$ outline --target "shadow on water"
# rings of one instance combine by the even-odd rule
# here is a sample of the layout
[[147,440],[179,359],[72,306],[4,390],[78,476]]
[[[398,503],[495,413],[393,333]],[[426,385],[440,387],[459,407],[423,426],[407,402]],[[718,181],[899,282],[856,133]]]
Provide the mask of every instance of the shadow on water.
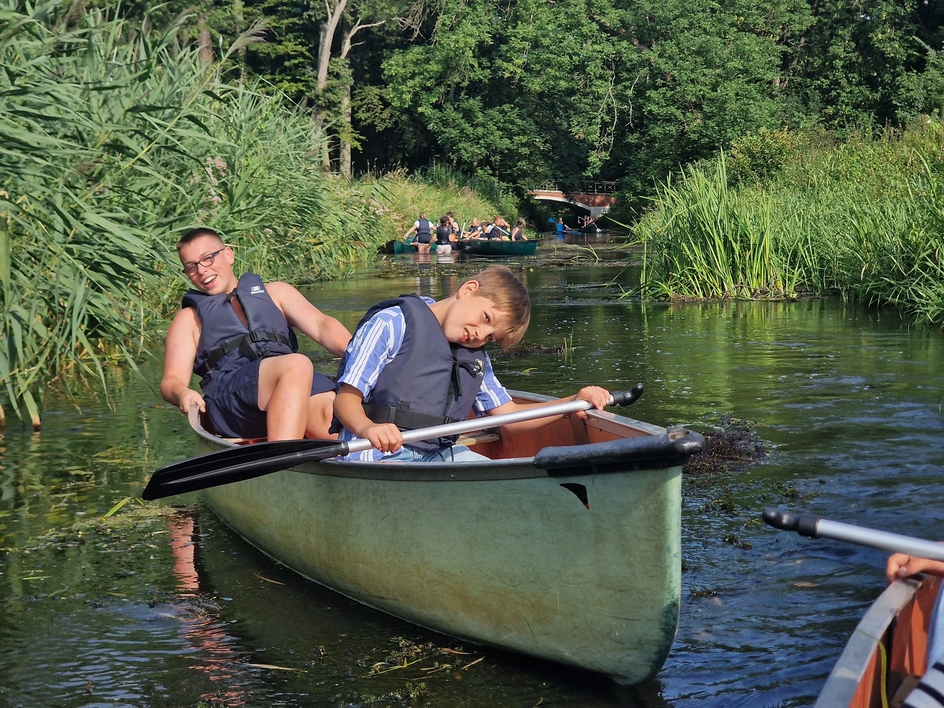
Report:
[[[510,387],[563,396],[590,382],[621,389],[642,380],[647,391],[629,413],[643,420],[711,430],[730,416],[750,422],[768,457],[708,484],[686,479],[683,506],[683,606],[677,641],[656,682],[624,689],[592,676],[449,640],[374,612],[295,576],[230,533],[191,496],[148,505],[129,502],[107,520],[102,517],[120,501],[137,495],[156,466],[192,455],[194,444],[178,411],[159,403],[154,389],[123,372],[113,374],[113,409],[89,393],[70,400],[50,391],[41,434],[14,423],[0,437],[0,705],[17,706],[584,706],[650,708],[709,706],[810,706],[860,614],[883,588],[883,553],[831,542],[807,540],[763,527],[757,519],[763,507],[778,506],[929,538],[944,538],[944,508],[927,502],[943,498],[941,334],[907,327],[893,314],[825,301],[675,305],[621,302],[618,292],[633,285],[634,273],[622,264],[581,261],[559,269],[540,257],[512,264],[526,277],[535,305],[525,355],[494,358],[498,377]],[[383,263],[356,278],[311,288],[309,298],[352,328],[371,303],[402,292],[448,295],[481,261],[387,266]],[[318,369],[329,373],[337,363],[312,350]],[[143,367],[152,387],[161,375],[154,364]]]

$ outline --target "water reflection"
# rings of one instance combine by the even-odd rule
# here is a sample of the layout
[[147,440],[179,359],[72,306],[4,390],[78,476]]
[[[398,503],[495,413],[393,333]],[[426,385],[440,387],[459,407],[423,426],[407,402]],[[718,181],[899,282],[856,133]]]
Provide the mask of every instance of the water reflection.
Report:
[[189,668],[201,673],[213,690],[200,695],[201,700],[212,701],[214,705],[234,708],[249,704],[249,691],[246,686],[253,682],[245,675],[245,667],[238,662],[245,653],[239,646],[237,640],[226,632],[226,624],[218,619],[219,608],[206,602],[199,602],[200,580],[195,561],[195,550],[197,546],[197,536],[195,530],[195,515],[191,513],[179,513],[168,519],[169,540],[173,556],[172,571],[178,582],[178,598],[176,604],[193,599],[199,599],[193,606],[206,610],[183,620],[179,635],[187,644],[195,660]]

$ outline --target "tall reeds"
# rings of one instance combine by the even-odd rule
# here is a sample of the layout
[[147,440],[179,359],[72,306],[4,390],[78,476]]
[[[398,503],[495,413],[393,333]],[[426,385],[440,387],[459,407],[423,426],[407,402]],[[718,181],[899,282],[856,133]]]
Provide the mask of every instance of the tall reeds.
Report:
[[[154,319],[164,317],[182,290],[172,245],[183,228],[200,224],[220,228],[254,267],[264,264],[267,277],[338,274],[359,257],[349,233],[370,214],[369,199],[348,197],[318,167],[324,139],[311,120],[251,85],[227,85],[221,78],[218,64],[206,64],[195,49],[178,42],[179,24],[159,33],[59,0],[32,5],[16,0],[0,0],[0,237],[0,392],[19,414],[21,405],[38,427],[43,383],[70,369],[86,370],[104,383],[103,363],[118,356],[132,366],[153,330]],[[233,49],[254,39],[248,32]]]
[[637,235],[645,242],[646,254],[642,286],[646,295],[677,299],[706,299],[782,297],[796,285],[773,243],[771,203],[762,196],[749,203],[740,200],[736,191],[729,186],[725,160],[722,155],[710,170],[705,166],[687,168],[680,183],[667,182],[654,200],[655,209],[637,228]]
[[902,135],[876,140],[856,137],[842,144],[813,146],[798,140],[777,171],[759,180],[736,181],[726,173],[724,155],[713,164],[690,168],[678,182],[666,184],[655,201],[654,208],[637,226],[637,233],[647,244],[642,289],[646,295],[674,299],[701,299],[782,297],[838,293],[847,299],[877,306],[894,305],[916,320],[940,324],[944,321],[944,266],[941,261],[944,238],[944,127],[928,123]]

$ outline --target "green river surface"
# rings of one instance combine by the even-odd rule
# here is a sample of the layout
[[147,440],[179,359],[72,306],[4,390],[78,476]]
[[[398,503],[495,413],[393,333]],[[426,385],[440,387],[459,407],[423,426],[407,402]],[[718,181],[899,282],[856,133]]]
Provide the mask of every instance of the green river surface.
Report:
[[[497,374],[508,387],[562,396],[591,383],[622,390],[643,381],[646,393],[626,414],[659,425],[682,423],[707,432],[728,416],[750,422],[769,456],[745,469],[711,479],[685,479],[683,509],[683,604],[677,639],[662,672],[650,683],[630,688],[549,664],[457,642],[358,605],[293,574],[232,535],[193,495],[144,504],[132,500],[106,520],[104,516],[121,500],[137,496],[154,468],[194,455],[195,441],[181,413],[159,399],[160,354],[142,366],[143,377],[126,368],[109,372],[110,398],[77,379],[47,393],[41,433],[13,418],[0,438],[0,707],[195,706],[351,706],[516,707],[553,706],[663,708],[811,705],[858,619],[884,587],[884,552],[772,530],[758,521],[761,510],[773,506],[932,539],[944,538],[944,457],[942,407],[944,342],[940,331],[912,327],[894,312],[847,305],[835,299],[767,303],[649,304],[619,300],[609,281],[631,286],[635,273],[618,262],[586,260],[561,267],[554,240],[522,262],[535,304],[527,342],[554,350],[567,341],[569,351],[494,358]],[[319,306],[352,328],[371,303],[403,292],[445,296],[478,266],[459,255],[444,262],[391,255],[355,277],[318,286],[305,293]],[[332,374],[336,363],[308,343],[318,369]]]

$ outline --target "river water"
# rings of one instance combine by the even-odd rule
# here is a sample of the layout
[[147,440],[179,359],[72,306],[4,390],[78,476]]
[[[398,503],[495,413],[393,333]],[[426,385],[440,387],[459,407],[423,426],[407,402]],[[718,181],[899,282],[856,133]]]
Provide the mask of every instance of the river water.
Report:
[[[193,495],[145,505],[133,500],[103,519],[121,501],[137,495],[156,466],[193,455],[194,443],[182,416],[158,395],[159,361],[144,362],[141,376],[126,370],[109,372],[109,397],[78,380],[47,394],[42,431],[36,434],[13,419],[0,440],[0,706],[434,706],[565,706],[653,708],[810,706],[859,617],[884,586],[882,552],[772,530],[759,522],[760,511],[770,505],[927,538],[944,538],[943,345],[940,331],[910,327],[893,312],[872,310],[831,299],[790,303],[642,304],[619,300],[613,283],[631,287],[635,272],[587,250],[594,259],[561,266],[552,243],[543,244],[536,258],[521,260],[535,305],[527,342],[549,351],[494,360],[499,377],[509,387],[562,396],[592,382],[618,390],[643,381],[647,391],[627,414],[660,425],[681,423],[709,431],[728,416],[751,423],[769,455],[740,471],[709,480],[685,479],[683,505],[683,607],[676,643],[657,680],[638,687],[618,687],[596,677],[450,640],[357,605],[295,576],[231,535]],[[459,284],[476,264],[433,257],[425,264],[400,256],[343,281],[321,285],[306,293],[314,302],[352,327],[371,303],[405,291],[441,297]],[[312,350],[318,369],[330,373],[334,362]]]

